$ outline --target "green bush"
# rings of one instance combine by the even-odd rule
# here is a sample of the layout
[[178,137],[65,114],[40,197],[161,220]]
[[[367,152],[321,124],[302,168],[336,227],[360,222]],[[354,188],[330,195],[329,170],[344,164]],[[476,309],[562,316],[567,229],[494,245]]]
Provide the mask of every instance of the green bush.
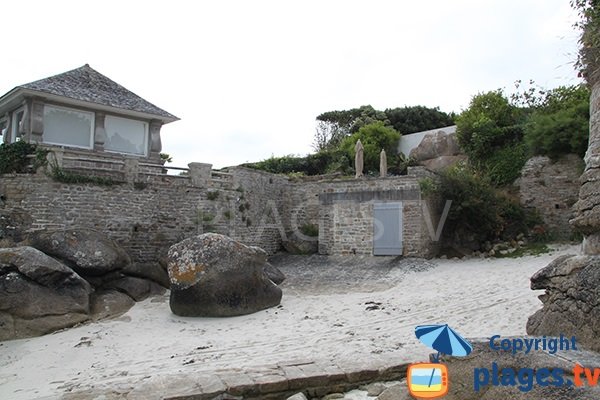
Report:
[[583,157],[587,149],[589,130],[589,100],[590,92],[584,85],[579,86],[560,87],[549,92],[542,106],[532,114],[525,128],[525,141],[532,154],[548,156],[555,159],[564,154],[573,153]]
[[480,243],[490,241],[515,237],[519,233],[527,233],[527,214],[517,201],[511,199],[494,188],[488,178],[483,178],[466,165],[458,165],[448,169],[440,175],[440,180],[437,189],[443,200],[453,200],[444,228],[444,235],[447,239],[450,236],[461,238],[470,237]]
[[273,157],[256,163],[244,164],[244,166],[269,172],[279,174],[293,174],[302,173],[309,176],[315,175],[319,175],[332,172],[347,172],[349,169],[349,161],[344,153],[339,150],[323,150],[317,153],[308,155],[303,157],[290,155],[281,157]]
[[520,176],[521,170],[528,158],[526,146],[520,143],[516,143],[496,150],[489,158],[484,161],[486,173],[492,183],[496,186],[502,186],[511,184]]
[[364,148],[364,173],[376,173],[379,169],[380,153],[383,148],[387,152],[388,165],[395,165],[397,160],[397,146],[401,135],[394,129],[385,125],[382,121],[378,121],[362,127],[355,133],[343,140],[340,147],[352,162],[355,158],[355,146],[359,138]]

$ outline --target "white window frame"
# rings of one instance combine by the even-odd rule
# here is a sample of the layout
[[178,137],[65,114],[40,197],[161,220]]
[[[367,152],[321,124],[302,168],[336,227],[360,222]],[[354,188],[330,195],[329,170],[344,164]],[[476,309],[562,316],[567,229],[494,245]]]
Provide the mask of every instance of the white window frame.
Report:
[[17,115],[21,112],[23,112],[23,118],[25,115],[25,106],[21,106],[12,112],[10,128],[9,137],[8,143],[14,143],[16,142],[19,135],[19,131],[20,125],[22,121],[17,121]]
[[45,140],[42,134],[42,143],[57,146],[86,149],[92,150],[94,145],[95,123],[95,113],[93,112],[76,109],[68,107],[60,106],[52,104],[44,104],[44,115],[46,108],[52,108],[67,111],[74,112],[91,116],[90,132],[89,139],[89,146],[82,146],[71,144],[59,143],[49,142]]
[[[115,150],[103,149],[107,152],[115,154],[122,154],[132,156],[143,157],[147,157],[149,152],[149,126],[148,122],[141,120],[110,114],[105,115],[105,131],[106,129],[106,118],[113,118],[138,122],[143,124],[144,128],[144,152],[143,154],[120,151]],[[108,139],[108,131],[106,134]]]

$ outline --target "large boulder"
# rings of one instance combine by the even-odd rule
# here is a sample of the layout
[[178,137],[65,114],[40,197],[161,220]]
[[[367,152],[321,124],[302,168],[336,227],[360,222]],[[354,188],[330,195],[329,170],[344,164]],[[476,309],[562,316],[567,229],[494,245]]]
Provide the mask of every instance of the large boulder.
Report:
[[90,311],[91,317],[94,321],[118,316],[128,311],[136,302],[127,294],[114,290],[101,290],[103,291],[98,291],[92,294],[90,298]]
[[19,247],[0,249],[0,315],[0,327],[0,339],[8,339],[38,335],[64,328],[89,319],[89,296],[93,290],[89,283],[82,278],[70,268],[56,260],[31,247]]
[[420,164],[431,170],[436,171],[442,170],[462,160],[467,158],[461,151],[460,147],[457,142],[454,134],[449,134],[441,130],[440,131],[427,134],[422,140],[420,144],[410,152],[410,157],[414,159]]
[[282,290],[267,277],[264,270],[267,259],[267,252],[257,247],[249,247],[223,235],[211,233],[207,233],[187,239],[172,246],[168,253],[168,271],[171,285],[170,306],[173,313],[182,316],[223,317],[248,314],[278,305],[281,300]]
[[531,277],[531,286],[532,290],[545,289],[545,294],[539,297],[543,303],[543,308],[531,316],[527,323],[527,332],[532,335],[558,335],[563,334],[569,336],[575,335],[579,343],[592,350],[600,351],[600,256],[561,256]]
[[32,246],[47,254],[55,257],[63,261],[81,275],[89,275],[94,276],[103,275],[113,271],[122,269],[131,262],[129,257],[121,247],[103,234],[93,230],[87,229],[83,230],[65,230],[39,231],[32,234],[29,239]]

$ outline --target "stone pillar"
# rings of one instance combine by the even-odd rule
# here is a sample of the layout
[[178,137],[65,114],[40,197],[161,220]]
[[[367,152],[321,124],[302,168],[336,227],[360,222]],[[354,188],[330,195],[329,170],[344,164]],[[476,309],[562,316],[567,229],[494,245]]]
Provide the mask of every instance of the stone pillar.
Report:
[[160,153],[162,150],[162,144],[161,142],[160,131],[163,123],[157,120],[152,120],[149,126],[150,140],[150,150],[149,157],[155,159],[160,159]]
[[97,112],[95,115],[94,143],[94,150],[100,151],[104,151],[104,145],[107,137],[105,127],[105,114]]
[[44,113],[44,104],[41,100],[33,99],[31,107],[31,124],[30,129],[31,135],[29,139],[29,143],[42,143],[43,139],[43,133],[44,127],[43,123]]
[[583,250],[585,254],[592,255],[596,255],[600,254],[600,69],[593,76],[589,82],[592,87],[590,101],[590,128],[588,148],[585,157],[586,166],[583,174],[580,180],[582,184],[579,194],[579,199],[575,206],[576,210],[576,216],[571,222],[574,227],[584,234]]
[[124,161],[124,168],[125,178],[128,183],[132,183],[136,181],[138,177],[139,167],[139,160],[136,158],[126,158]]
[[209,187],[210,185],[212,168],[212,164],[202,163],[188,163],[190,179],[193,186],[202,187]]

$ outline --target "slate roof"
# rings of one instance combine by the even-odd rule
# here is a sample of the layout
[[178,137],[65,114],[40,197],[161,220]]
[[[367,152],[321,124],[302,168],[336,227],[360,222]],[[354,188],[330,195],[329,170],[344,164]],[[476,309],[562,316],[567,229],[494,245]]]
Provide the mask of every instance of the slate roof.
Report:
[[19,86],[15,89],[20,88],[58,95],[77,100],[133,111],[156,115],[171,121],[179,120],[179,118],[154,105],[93,69],[87,64],[79,68]]

